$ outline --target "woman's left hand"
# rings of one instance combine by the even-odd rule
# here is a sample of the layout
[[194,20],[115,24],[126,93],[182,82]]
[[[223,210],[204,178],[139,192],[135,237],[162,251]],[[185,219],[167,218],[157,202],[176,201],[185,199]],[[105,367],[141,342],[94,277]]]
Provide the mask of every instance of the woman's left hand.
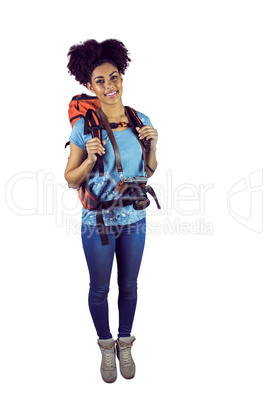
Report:
[[150,126],[144,126],[140,128],[136,127],[136,129],[138,132],[140,140],[146,139],[151,141],[151,148],[157,147],[156,146],[156,145],[158,138],[158,133],[156,129]]

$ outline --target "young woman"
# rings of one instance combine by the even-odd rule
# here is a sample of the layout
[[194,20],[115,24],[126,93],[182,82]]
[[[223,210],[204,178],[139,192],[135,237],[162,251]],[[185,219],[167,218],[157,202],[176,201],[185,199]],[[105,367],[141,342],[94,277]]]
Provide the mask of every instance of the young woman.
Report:
[[[130,335],[137,302],[137,279],[144,249],[145,237],[146,214],[145,209],[139,210],[134,209],[132,204],[127,206],[117,206],[111,210],[103,211],[103,218],[109,238],[109,245],[102,246],[96,222],[96,210],[90,211],[83,208],[82,215],[82,242],[90,277],[90,285],[88,301],[90,311],[98,337],[98,344],[102,353],[101,373],[104,382],[115,382],[117,375],[115,354],[116,350],[120,365],[120,371],[123,377],[129,379],[135,376],[135,364],[131,354],[131,350],[135,337]],[[123,81],[123,75],[130,61],[127,50],[122,42],[112,39],[101,42],[90,40],[72,46],[68,53],[69,60],[68,67],[69,73],[97,97],[100,103],[101,109],[109,123],[129,123],[126,111],[122,103]],[[102,144],[99,138],[92,138],[92,134],[84,135],[84,119],[80,118],[74,125],[70,137],[70,154],[65,172],[65,177],[70,187],[77,188],[87,180],[92,187],[93,192],[104,200],[111,200],[115,195],[115,186],[120,180],[116,166],[114,149],[106,130],[102,130]],[[157,130],[153,128],[149,118],[144,114],[137,112],[144,126],[136,129],[141,140],[146,139],[151,141],[150,151],[147,160],[148,169],[144,166],[143,155],[141,145],[130,127],[125,126],[116,128],[113,132],[120,155],[124,177],[132,177],[145,176],[150,177],[157,167],[156,154],[156,147],[158,136]],[[117,262],[119,295],[118,299],[119,317],[118,339],[114,340],[110,331],[107,299],[114,256],[115,254]],[[103,156],[104,176],[99,175],[96,163],[98,156]]]

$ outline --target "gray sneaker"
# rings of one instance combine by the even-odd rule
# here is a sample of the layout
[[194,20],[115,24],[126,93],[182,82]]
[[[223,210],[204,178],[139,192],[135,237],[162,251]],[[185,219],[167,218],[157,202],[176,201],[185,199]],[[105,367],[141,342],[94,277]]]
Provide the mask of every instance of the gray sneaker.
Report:
[[99,338],[97,342],[99,346],[102,353],[101,370],[101,374],[104,381],[108,383],[112,383],[116,380],[117,376],[117,372],[115,358],[115,344],[116,344],[115,340],[111,338],[112,339],[104,340],[100,340]]
[[133,345],[133,342],[136,340],[134,336],[129,336],[131,337],[122,337],[117,340],[117,354],[120,364],[120,371],[123,377],[127,379],[132,379],[135,375],[135,364],[132,357],[131,353],[131,349]]

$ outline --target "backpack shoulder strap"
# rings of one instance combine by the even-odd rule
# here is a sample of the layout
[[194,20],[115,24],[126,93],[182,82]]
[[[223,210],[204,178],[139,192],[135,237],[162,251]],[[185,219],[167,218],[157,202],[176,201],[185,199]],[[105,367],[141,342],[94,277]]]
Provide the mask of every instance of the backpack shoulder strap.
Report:
[[143,124],[141,120],[138,115],[137,111],[134,109],[128,106],[125,106],[125,110],[126,108],[128,112],[132,119],[136,123],[138,127],[142,127],[143,125]]
[[[84,135],[88,135],[91,131],[92,138],[98,137],[102,143],[102,129],[103,127],[98,116],[97,111],[91,110],[93,109],[88,109],[85,116],[84,127]],[[97,160],[99,172],[100,177],[104,175],[104,173],[103,156],[97,155]]]
[[[128,117],[130,117],[134,126],[134,130],[135,128],[136,127],[141,127],[144,125],[141,120],[136,110],[128,106],[124,107],[126,108],[128,113]],[[143,140],[142,142],[145,148],[150,148],[150,140]],[[135,135],[137,135],[136,129],[135,131]]]
[[146,173],[147,171],[147,158],[150,151],[150,144],[151,146],[150,140],[146,140],[146,139],[141,141],[138,136],[138,134],[136,130],[136,127],[141,127],[144,125],[143,124],[135,109],[132,108],[128,106],[125,107],[126,114],[131,125],[132,130],[139,142],[141,146],[143,153],[144,165]]

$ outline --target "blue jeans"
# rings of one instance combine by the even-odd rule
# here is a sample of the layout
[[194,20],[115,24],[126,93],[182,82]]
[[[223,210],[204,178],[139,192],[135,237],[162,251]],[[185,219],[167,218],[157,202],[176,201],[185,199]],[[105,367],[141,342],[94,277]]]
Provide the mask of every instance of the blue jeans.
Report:
[[145,241],[146,223],[145,218],[133,224],[117,226],[107,226],[107,230],[110,244],[102,246],[97,227],[83,224],[81,230],[83,247],[89,271],[90,279],[90,284],[88,302],[90,311],[99,339],[108,339],[112,337],[109,326],[108,307],[108,300],[107,300],[110,284],[110,280],[114,256],[116,254],[117,266],[117,279],[119,290],[118,304],[119,314],[119,322],[118,337],[126,337],[130,336],[137,302],[137,280],[143,253]]

